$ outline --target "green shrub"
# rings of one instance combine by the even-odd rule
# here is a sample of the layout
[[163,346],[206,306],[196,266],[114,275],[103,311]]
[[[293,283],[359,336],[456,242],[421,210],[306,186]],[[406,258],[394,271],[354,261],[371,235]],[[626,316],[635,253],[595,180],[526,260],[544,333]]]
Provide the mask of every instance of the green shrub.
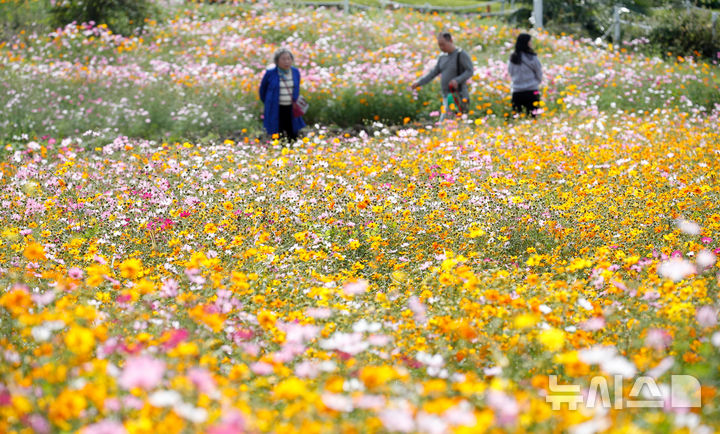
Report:
[[7,0],[5,1],[0,1],[0,41],[6,41],[22,31],[31,32],[40,32],[46,30],[49,23],[49,19],[47,11],[49,4],[49,0]]
[[[720,37],[713,38],[713,32],[710,12],[697,9],[679,13],[675,10],[668,10],[659,15],[659,22],[650,32],[649,36],[650,43],[659,49],[662,53],[667,54],[686,56],[701,56],[707,58],[715,58],[720,50]],[[720,35],[720,25],[716,30],[716,35]]]
[[155,7],[150,0],[56,0],[50,11],[53,19],[53,24],[57,26],[64,26],[72,22],[81,23],[93,22],[97,25],[104,24],[115,33],[126,35],[139,33],[143,29],[146,19],[152,16],[155,12]]

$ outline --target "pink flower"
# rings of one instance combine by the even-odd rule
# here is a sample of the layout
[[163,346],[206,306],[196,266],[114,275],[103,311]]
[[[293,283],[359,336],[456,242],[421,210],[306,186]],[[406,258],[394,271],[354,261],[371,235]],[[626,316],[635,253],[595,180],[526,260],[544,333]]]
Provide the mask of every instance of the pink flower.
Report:
[[216,386],[215,381],[210,373],[206,369],[200,368],[193,368],[189,370],[188,376],[192,383],[203,393],[207,394],[212,392],[216,390]]
[[160,295],[164,297],[175,297],[178,293],[178,283],[173,279],[168,279],[163,281],[160,292]]
[[127,432],[125,428],[121,423],[109,420],[105,420],[100,422],[90,425],[86,427],[81,430],[81,434],[126,434]]
[[320,371],[319,366],[318,365],[308,361],[305,361],[295,365],[295,372],[294,370],[296,376],[302,378],[316,378]]
[[603,317],[593,317],[584,322],[578,325],[580,328],[587,331],[595,331],[603,329],[605,326],[605,321]]
[[367,409],[379,410],[385,406],[386,400],[384,396],[380,395],[362,395],[358,397],[354,397],[353,401],[355,406],[358,408]]
[[33,431],[38,434],[45,434],[51,432],[51,428],[50,424],[44,417],[39,414],[31,414],[27,419],[28,424]]
[[413,312],[414,316],[414,320],[419,323],[425,323],[427,319],[426,318],[426,309],[422,302],[421,302],[417,296],[412,296],[408,301],[408,305],[409,309]]
[[273,366],[267,363],[263,362],[257,362],[250,365],[250,367],[251,371],[257,375],[268,375],[272,373],[273,371]]
[[84,274],[83,270],[77,267],[73,267],[68,270],[68,276],[74,279],[78,280],[83,278]]
[[518,405],[514,398],[502,392],[494,390],[491,390],[487,396],[487,402],[489,407],[492,408],[495,414],[497,423],[505,426],[514,424],[517,418],[519,411]]
[[645,346],[661,351],[665,349],[672,342],[672,338],[668,332],[663,329],[654,328],[649,330],[645,339]]
[[345,295],[352,296],[361,294],[366,292],[369,286],[367,280],[361,279],[357,281],[345,283],[343,286],[343,292]]
[[121,386],[126,389],[130,389],[138,387],[148,390],[153,388],[160,384],[165,370],[165,362],[146,356],[139,356],[127,359],[125,366],[119,380]]
[[313,307],[305,310],[305,315],[314,318],[321,319],[325,319],[331,317],[332,311],[327,308]]
[[245,421],[243,416],[240,412],[233,410],[222,417],[220,424],[209,428],[208,430],[208,434],[240,434],[245,432]]
[[383,425],[388,431],[411,432],[415,430],[415,423],[410,412],[406,410],[392,409],[385,409],[378,415]]
[[174,348],[189,336],[189,332],[185,329],[176,329],[171,331],[170,332],[170,336],[168,340],[163,344],[163,349],[168,350]]
[[696,319],[698,323],[701,327],[712,327],[717,325],[718,311],[714,308],[710,306],[704,306],[696,310]]

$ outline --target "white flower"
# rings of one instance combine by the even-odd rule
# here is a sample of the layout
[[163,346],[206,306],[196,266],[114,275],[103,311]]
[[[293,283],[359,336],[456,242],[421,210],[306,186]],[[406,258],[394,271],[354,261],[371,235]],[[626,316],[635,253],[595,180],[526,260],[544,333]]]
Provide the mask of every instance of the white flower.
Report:
[[181,402],[181,397],[179,393],[173,390],[160,390],[153,393],[149,396],[149,403],[156,407],[168,407],[173,406]]
[[667,278],[675,282],[681,281],[688,276],[694,274],[696,271],[695,266],[690,262],[681,258],[673,258],[658,265],[658,272],[661,277]]
[[617,348],[610,346],[601,346],[597,345],[588,349],[584,349],[579,352],[579,359],[583,362],[587,364],[599,364],[614,357],[617,352]]
[[208,416],[206,410],[202,408],[198,408],[191,405],[187,403],[181,403],[174,406],[174,411],[179,415],[189,421],[196,423],[202,423],[206,421]]
[[328,393],[324,393],[322,396],[322,401],[325,406],[333,410],[343,412],[351,412],[353,409],[352,399],[346,396],[338,394]]
[[625,378],[632,378],[636,373],[636,369],[635,365],[622,356],[616,356],[611,359],[607,361],[600,364],[602,370],[612,375],[621,375]]
[[653,378],[657,378],[661,376],[671,368],[674,364],[674,357],[667,357],[661,361],[657,366],[648,371],[646,375]]
[[579,424],[569,427],[569,433],[574,434],[592,434],[605,431],[611,427],[611,424],[608,418],[604,417],[598,417]]
[[678,227],[682,232],[686,234],[695,236],[699,235],[701,231],[701,227],[696,223],[690,220],[682,219],[677,222]]
[[720,332],[716,332],[712,335],[711,340],[712,344],[717,347],[720,348]]
[[713,252],[706,250],[701,250],[697,255],[696,259],[696,263],[700,269],[707,269],[711,267],[715,264],[716,260],[716,256]]
[[593,310],[593,305],[584,298],[580,298],[579,300],[578,298],[578,304],[583,308],[586,310],[591,311]]

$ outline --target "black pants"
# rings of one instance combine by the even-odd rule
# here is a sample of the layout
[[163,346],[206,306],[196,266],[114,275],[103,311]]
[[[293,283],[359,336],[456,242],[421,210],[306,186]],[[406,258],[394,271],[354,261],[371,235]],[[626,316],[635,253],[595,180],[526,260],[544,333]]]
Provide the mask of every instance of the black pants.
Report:
[[538,108],[537,104],[540,100],[539,95],[540,95],[538,90],[532,90],[528,91],[514,92],[512,95],[512,105],[513,111],[519,114],[524,110],[529,116],[535,117],[534,111]]
[[295,141],[299,136],[293,131],[292,122],[292,105],[279,105],[279,130],[281,137],[282,137],[289,141]]

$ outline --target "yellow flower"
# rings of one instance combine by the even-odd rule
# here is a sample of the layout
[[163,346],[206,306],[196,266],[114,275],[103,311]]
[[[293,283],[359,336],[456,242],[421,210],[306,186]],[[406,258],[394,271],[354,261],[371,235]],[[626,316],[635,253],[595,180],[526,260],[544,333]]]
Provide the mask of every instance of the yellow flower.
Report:
[[132,258],[124,261],[119,265],[122,277],[131,279],[135,279],[141,273],[142,269],[142,262],[138,259]]
[[396,373],[392,367],[382,365],[384,366],[367,366],[362,368],[359,375],[360,380],[364,383],[367,388],[371,389],[379,387],[385,384],[396,377]]
[[273,393],[274,398],[278,400],[291,400],[307,394],[307,389],[305,383],[297,377],[292,377],[278,383],[274,388]]
[[514,320],[514,324],[515,328],[519,329],[523,329],[528,328],[533,326],[537,323],[538,319],[535,315],[529,314],[522,314],[517,316]]
[[68,331],[65,337],[64,342],[69,350],[77,354],[82,355],[90,353],[95,346],[95,337],[93,333],[90,329],[78,326],[75,326]]
[[155,292],[155,287],[154,283],[146,279],[143,279],[137,283],[135,287],[135,289],[141,293],[142,294],[149,294]]
[[277,320],[276,316],[273,312],[265,310],[261,310],[257,315],[257,320],[261,327],[265,328],[269,328],[274,326]]
[[106,276],[110,274],[110,270],[106,265],[98,264],[92,264],[86,268],[87,276],[88,276],[85,281],[88,286],[93,287],[99,286],[105,279],[105,275]]
[[46,259],[44,248],[40,243],[30,242],[24,250],[24,255],[28,260],[33,261],[38,261]]
[[8,241],[15,242],[19,238],[19,234],[18,230],[14,228],[10,228],[6,227],[2,232],[2,237],[8,240]]
[[561,349],[564,345],[566,336],[564,331],[554,328],[550,328],[542,331],[538,336],[538,341],[549,351],[557,351]]

